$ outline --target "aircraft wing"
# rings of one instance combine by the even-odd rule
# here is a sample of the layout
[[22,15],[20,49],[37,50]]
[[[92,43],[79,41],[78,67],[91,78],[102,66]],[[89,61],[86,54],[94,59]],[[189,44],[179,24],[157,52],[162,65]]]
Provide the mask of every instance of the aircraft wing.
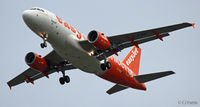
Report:
[[[11,89],[12,86],[15,86],[22,83],[26,81],[27,83],[32,82],[33,84],[33,81],[43,77],[45,76],[40,72],[31,68],[29,68],[22,73],[17,76],[8,82],[7,83]],[[54,51],[52,51],[47,55],[43,58],[46,60],[48,60],[49,64],[53,66],[54,65],[59,65],[61,62],[66,61],[62,58],[53,50]],[[76,69],[72,64],[68,63],[64,66],[59,68],[59,71],[63,70],[64,70]],[[58,71],[57,69],[52,69],[54,68],[50,69],[46,72],[48,75]]]
[[[181,29],[192,26],[194,27],[194,24],[188,23],[180,23],[182,24],[177,24],[169,26],[157,28],[148,30],[142,31],[131,33],[118,35],[112,36],[107,37],[111,43],[112,45],[112,47],[111,48],[118,52],[124,49],[135,45],[138,46],[139,46],[139,44],[145,43],[150,41],[158,39],[163,40],[162,38],[168,36],[169,36],[169,32],[170,32]],[[92,44],[91,44],[86,40],[82,41],[80,41],[80,45],[83,46],[81,47],[87,51],[89,51],[93,50],[97,51]],[[102,52],[98,50],[98,52],[97,59],[101,60],[104,59],[103,52],[102,50]],[[114,54],[113,51],[109,50],[104,50],[104,54],[108,57]]]

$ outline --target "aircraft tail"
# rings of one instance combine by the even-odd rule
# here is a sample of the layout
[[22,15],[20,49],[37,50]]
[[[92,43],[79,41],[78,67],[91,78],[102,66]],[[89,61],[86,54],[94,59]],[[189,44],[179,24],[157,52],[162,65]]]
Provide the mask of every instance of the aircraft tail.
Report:
[[141,53],[141,49],[136,47],[135,45],[130,52],[128,54],[123,61],[123,63],[129,67],[135,74],[136,75],[138,75],[139,71],[140,59]]

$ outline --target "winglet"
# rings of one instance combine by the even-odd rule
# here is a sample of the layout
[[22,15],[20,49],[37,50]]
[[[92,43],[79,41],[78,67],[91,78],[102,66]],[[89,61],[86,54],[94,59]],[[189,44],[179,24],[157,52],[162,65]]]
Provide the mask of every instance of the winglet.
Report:
[[195,28],[195,23],[192,23],[192,27]]
[[12,87],[11,85],[10,85],[8,85],[11,91]]
[[192,23],[184,22],[184,24],[188,24],[194,28],[195,28],[195,23]]

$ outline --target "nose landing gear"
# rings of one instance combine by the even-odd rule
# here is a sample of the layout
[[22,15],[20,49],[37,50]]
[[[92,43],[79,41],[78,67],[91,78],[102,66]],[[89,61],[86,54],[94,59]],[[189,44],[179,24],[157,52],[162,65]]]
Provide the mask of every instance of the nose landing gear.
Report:
[[41,48],[43,48],[47,47],[47,43],[46,43],[48,36],[48,34],[46,33],[40,34],[43,36],[41,36],[43,40],[43,43],[40,44]]

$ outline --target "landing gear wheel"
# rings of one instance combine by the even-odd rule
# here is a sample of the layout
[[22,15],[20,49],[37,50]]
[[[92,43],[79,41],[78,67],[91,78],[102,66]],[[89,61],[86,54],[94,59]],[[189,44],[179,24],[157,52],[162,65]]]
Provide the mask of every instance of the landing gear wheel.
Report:
[[45,48],[44,47],[43,43],[40,44],[41,48]]
[[106,69],[106,65],[105,64],[101,64],[100,66],[103,71],[107,70]]
[[63,85],[65,84],[65,79],[62,77],[60,77],[59,80],[60,84]]
[[47,47],[47,43],[45,42],[43,43],[44,47]]
[[47,44],[46,43],[42,43],[40,44],[41,48],[47,47]]
[[109,70],[111,67],[111,63],[110,62],[106,62],[106,66]]
[[64,79],[65,82],[68,83],[70,82],[70,77],[69,76],[65,76]]

